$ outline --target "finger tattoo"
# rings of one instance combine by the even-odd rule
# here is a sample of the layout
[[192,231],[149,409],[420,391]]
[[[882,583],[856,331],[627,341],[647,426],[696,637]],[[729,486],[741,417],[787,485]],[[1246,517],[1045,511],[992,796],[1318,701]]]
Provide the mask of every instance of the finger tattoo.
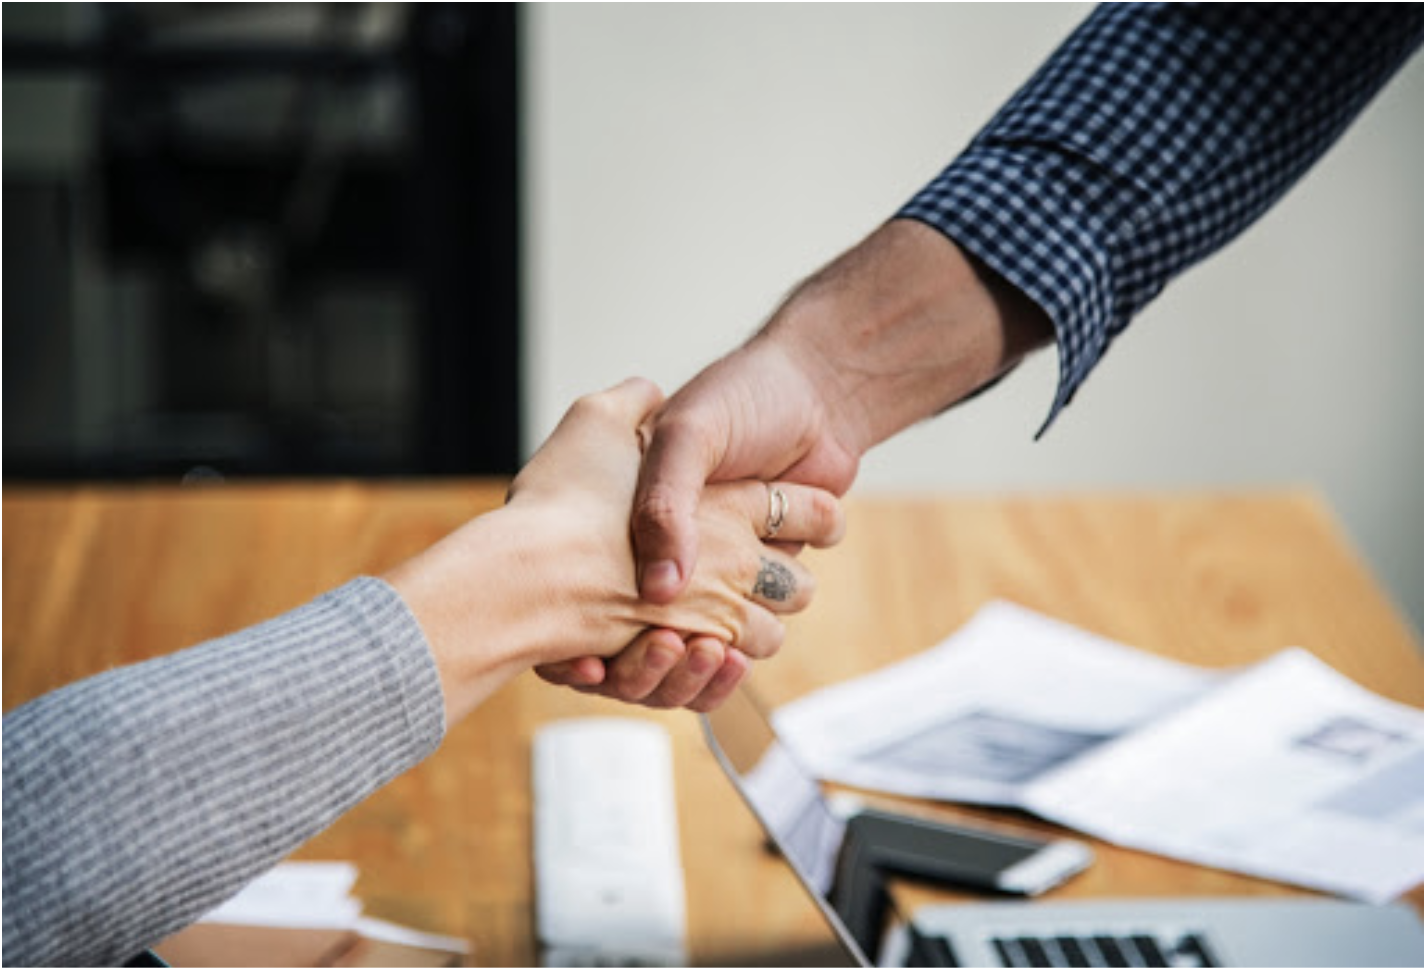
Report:
[[765,558],[760,558],[760,567],[753,591],[755,595],[774,602],[786,602],[795,594],[797,585],[793,572],[785,564]]

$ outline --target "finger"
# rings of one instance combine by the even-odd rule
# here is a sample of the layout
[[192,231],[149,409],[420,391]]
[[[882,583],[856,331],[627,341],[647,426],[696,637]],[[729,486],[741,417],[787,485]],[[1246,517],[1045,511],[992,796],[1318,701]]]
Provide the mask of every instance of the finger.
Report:
[[806,546],[804,542],[788,542],[776,540],[771,540],[766,542],[768,546],[774,548],[791,557],[797,557]]
[[641,597],[652,603],[667,604],[686,588],[697,558],[698,538],[695,515],[706,481],[717,463],[715,450],[697,424],[686,420],[671,419],[657,421],[648,440],[636,489],[631,519],[631,528],[638,564],[638,580]]
[[776,654],[782,646],[785,636],[785,628],[782,622],[767,609],[752,601],[746,601],[744,605],[744,611],[741,636],[733,644],[736,650],[753,659],[767,659]]
[[757,558],[756,572],[747,587],[750,600],[778,615],[787,615],[802,611],[810,604],[816,587],[815,579],[811,572],[797,560],[771,547],[764,547]]
[[607,697],[631,703],[641,703],[655,690],[685,657],[686,647],[679,634],[669,629],[654,628],[645,630],[632,643],[607,663],[608,674],[602,693]]
[[684,706],[696,698],[713,679],[725,662],[725,646],[717,640],[706,636],[695,636],[686,643],[687,651],[684,660],[673,668],[658,687],[647,698],[644,704],[660,708],[678,708]]
[[779,482],[769,486],[779,489],[786,497],[786,509],[782,524],[776,536],[777,543],[787,545],[810,545],[815,548],[829,548],[839,543],[845,535],[846,525],[845,513],[841,502],[828,490],[796,484]]
[[584,687],[597,686],[604,681],[606,674],[605,663],[596,656],[585,656],[576,659],[542,665],[535,668],[536,674],[545,681],[555,685],[574,687]]
[[685,706],[693,711],[705,713],[713,711],[722,705],[744,679],[750,671],[750,661],[742,652],[735,648],[726,650],[723,665],[699,694]]
[[841,540],[845,532],[845,515],[840,501],[828,491],[799,484],[778,481],[769,483],[747,482],[726,486],[735,491],[756,536],[778,546],[797,546],[809,544],[818,548],[831,547]]

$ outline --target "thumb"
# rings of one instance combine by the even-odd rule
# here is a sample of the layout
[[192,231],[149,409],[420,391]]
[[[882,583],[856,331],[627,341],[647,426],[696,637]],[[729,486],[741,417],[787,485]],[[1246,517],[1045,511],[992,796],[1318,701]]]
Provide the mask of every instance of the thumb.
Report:
[[717,458],[696,425],[684,420],[664,420],[656,422],[648,441],[636,489],[630,525],[637,559],[640,595],[648,602],[668,604],[684,590],[692,574],[697,557],[698,533],[695,518],[703,487],[717,465]]

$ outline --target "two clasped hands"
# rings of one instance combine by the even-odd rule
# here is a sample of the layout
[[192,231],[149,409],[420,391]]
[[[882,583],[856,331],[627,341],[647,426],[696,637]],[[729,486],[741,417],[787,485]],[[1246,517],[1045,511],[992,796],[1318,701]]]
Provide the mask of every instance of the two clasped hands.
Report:
[[[845,524],[836,496],[824,490],[787,481],[751,479],[700,485],[685,522],[698,550],[697,563],[677,585],[660,589],[656,602],[640,596],[631,509],[651,507],[638,502],[652,468],[645,460],[659,438],[658,419],[665,401],[658,388],[640,378],[579,400],[512,485],[506,507],[476,520],[447,540],[458,548],[468,530],[486,533],[485,548],[509,549],[508,563],[489,579],[510,585],[501,597],[512,609],[502,637],[548,680],[655,706],[712,708],[738,683],[749,661],[774,655],[784,639],[779,616],[805,609],[813,595],[814,579],[795,555],[803,544],[826,548],[840,539]],[[420,595],[407,587],[399,570],[390,579],[426,626],[440,667],[445,643],[439,629],[427,624]],[[460,597],[457,589],[433,587],[431,593],[450,600]],[[449,572],[459,582],[459,566]]]
[[506,507],[476,519],[386,577],[420,620],[442,676],[448,722],[454,722],[516,673],[532,667],[547,681],[631,703],[709,711],[725,699],[747,673],[749,660],[770,657],[783,643],[782,617],[809,605],[814,579],[795,555],[802,546],[829,547],[841,538],[845,523],[838,499],[852,483],[861,455],[877,443],[993,379],[1051,336],[1049,324],[1033,303],[982,271],[941,234],[917,222],[894,220],[802,285],[754,338],[710,366],[666,401],[655,385],[636,379],[579,400],[515,480]]
[[[604,428],[639,446],[622,448],[629,465],[611,496],[624,501],[625,551],[618,563],[625,579],[611,602],[631,602],[630,614],[648,624],[615,654],[593,652],[540,665],[536,671],[551,682],[655,707],[714,708],[739,683],[752,659],[767,659],[779,650],[785,633],[779,617],[805,609],[812,600],[816,580],[796,556],[803,546],[832,547],[843,536],[844,519],[837,497],[827,490],[769,476],[716,482],[705,488],[701,479],[687,491],[696,499],[679,515],[658,493],[668,463],[652,463],[668,456],[665,403],[657,389],[643,380],[633,380],[582,403],[565,420],[589,428],[588,418],[577,411],[591,406],[605,411]],[[639,556],[648,557],[649,543],[681,530],[691,535],[698,556],[681,570],[675,563],[640,566]],[[545,472],[534,462],[514,484],[512,504],[526,497],[525,476]],[[549,453],[562,445],[563,426],[550,441]],[[640,419],[637,436],[619,422]],[[659,581],[651,577],[655,570],[674,573]]]

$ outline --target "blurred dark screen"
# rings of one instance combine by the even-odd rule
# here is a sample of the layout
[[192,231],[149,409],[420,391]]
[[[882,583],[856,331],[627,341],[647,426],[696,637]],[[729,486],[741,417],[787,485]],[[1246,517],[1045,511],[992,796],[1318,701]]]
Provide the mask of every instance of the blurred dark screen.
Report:
[[518,170],[515,7],[501,4],[18,4],[4,4],[4,471],[6,478],[362,474],[511,473],[519,460]]

